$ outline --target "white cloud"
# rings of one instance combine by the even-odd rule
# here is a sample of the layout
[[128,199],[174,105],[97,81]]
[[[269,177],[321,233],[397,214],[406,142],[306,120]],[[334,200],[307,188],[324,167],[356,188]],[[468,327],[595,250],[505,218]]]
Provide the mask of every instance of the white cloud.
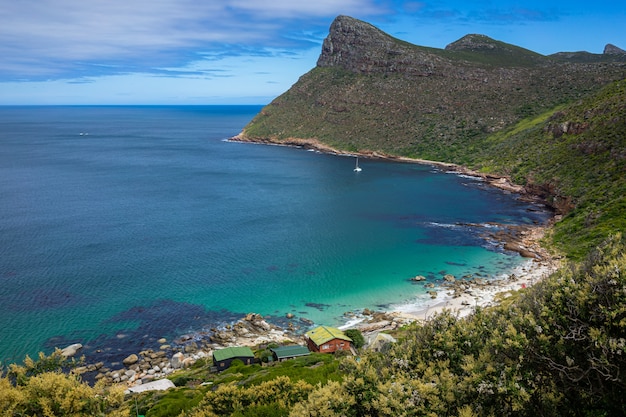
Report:
[[193,60],[197,51],[219,48],[225,45],[239,45],[279,47],[303,47],[307,41],[289,32],[305,30],[301,25],[294,25],[292,19],[301,20],[324,17],[328,20],[341,13],[359,13],[363,15],[379,13],[380,9],[370,0],[268,1],[246,0],[209,1],[187,0],[22,0],[6,2],[0,10],[0,54],[4,57],[0,62],[0,74],[11,74],[26,78],[39,76],[46,70],[53,77],[80,70],[81,62],[99,62],[146,69],[153,65],[176,65]]

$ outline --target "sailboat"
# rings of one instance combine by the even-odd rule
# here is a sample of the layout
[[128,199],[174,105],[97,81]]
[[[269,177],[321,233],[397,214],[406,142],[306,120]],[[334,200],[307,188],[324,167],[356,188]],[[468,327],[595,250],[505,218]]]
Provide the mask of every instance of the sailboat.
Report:
[[359,167],[358,162],[358,157],[356,157],[356,164],[354,170],[355,172],[359,172],[363,170]]

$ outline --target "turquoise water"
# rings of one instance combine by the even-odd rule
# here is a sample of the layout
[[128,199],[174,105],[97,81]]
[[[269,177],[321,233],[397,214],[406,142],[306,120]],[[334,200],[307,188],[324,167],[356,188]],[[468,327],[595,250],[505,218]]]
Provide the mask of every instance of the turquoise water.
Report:
[[315,322],[337,325],[345,321],[344,313],[365,308],[385,310],[402,303],[420,303],[425,289],[407,280],[418,273],[438,281],[443,273],[499,275],[524,262],[517,254],[505,253],[479,236],[481,229],[460,224],[493,222],[520,224],[546,221],[548,214],[501,191],[489,188],[475,179],[444,173],[428,166],[360,159],[363,172],[353,173],[354,157],[326,155],[294,148],[237,143],[224,140],[236,134],[261,108],[256,106],[138,107],[5,107],[0,109],[0,358],[17,358],[71,342],[95,345],[116,342],[129,351],[162,336],[170,338],[186,332],[206,330],[250,312],[281,318],[288,312]]

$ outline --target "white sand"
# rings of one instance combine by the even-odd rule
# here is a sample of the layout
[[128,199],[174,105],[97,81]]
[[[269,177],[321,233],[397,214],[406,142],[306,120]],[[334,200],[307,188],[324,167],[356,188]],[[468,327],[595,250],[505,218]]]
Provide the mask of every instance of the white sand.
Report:
[[486,285],[473,285],[456,298],[452,298],[453,288],[438,287],[438,296],[425,302],[421,301],[418,305],[411,306],[407,305],[398,308],[392,314],[411,320],[425,320],[444,310],[448,310],[454,313],[459,317],[464,317],[468,315],[478,306],[487,306],[496,304],[496,296],[505,297],[512,290],[517,290],[531,286],[558,269],[559,262],[553,259],[546,261],[533,260],[518,268],[508,277],[496,280],[485,280]]

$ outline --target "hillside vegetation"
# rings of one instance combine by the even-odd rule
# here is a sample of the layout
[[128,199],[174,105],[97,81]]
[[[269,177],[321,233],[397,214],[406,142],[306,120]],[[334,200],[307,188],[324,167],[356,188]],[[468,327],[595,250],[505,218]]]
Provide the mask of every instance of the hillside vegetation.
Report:
[[300,144],[308,141],[341,151],[371,155],[394,155],[456,164],[491,174],[508,176],[531,192],[539,195],[560,214],[568,215],[557,226],[553,242],[568,255],[578,260],[609,233],[624,229],[624,216],[618,211],[624,208],[624,151],[626,136],[624,81],[626,74],[626,54],[560,54],[545,56],[480,35],[469,35],[441,49],[419,47],[393,38],[369,24],[341,15],[335,21],[325,42],[316,68],[301,77],[294,86],[263,109],[244,129],[238,139],[244,140]]
[[479,309],[464,319],[445,312],[423,323],[415,323],[394,334],[399,343],[389,344],[380,352],[360,351],[358,357],[317,354],[269,366],[237,364],[217,375],[203,361],[170,377],[179,388],[124,396],[122,386],[86,385],[78,376],[65,372],[70,364],[58,352],[8,366],[0,378],[0,416],[130,416],[139,413],[148,417],[283,416],[433,416],[567,416],[602,417],[626,415],[626,237],[626,98],[623,57],[575,53],[547,57],[478,35],[469,35],[443,50],[417,47],[395,39],[362,22],[342,16],[334,22],[317,67],[261,112],[245,129],[239,139],[310,145],[366,154],[399,155],[460,164],[486,174],[505,175],[551,204],[560,215],[551,235],[552,243],[568,256],[561,269],[549,277],[502,300],[498,306]]

